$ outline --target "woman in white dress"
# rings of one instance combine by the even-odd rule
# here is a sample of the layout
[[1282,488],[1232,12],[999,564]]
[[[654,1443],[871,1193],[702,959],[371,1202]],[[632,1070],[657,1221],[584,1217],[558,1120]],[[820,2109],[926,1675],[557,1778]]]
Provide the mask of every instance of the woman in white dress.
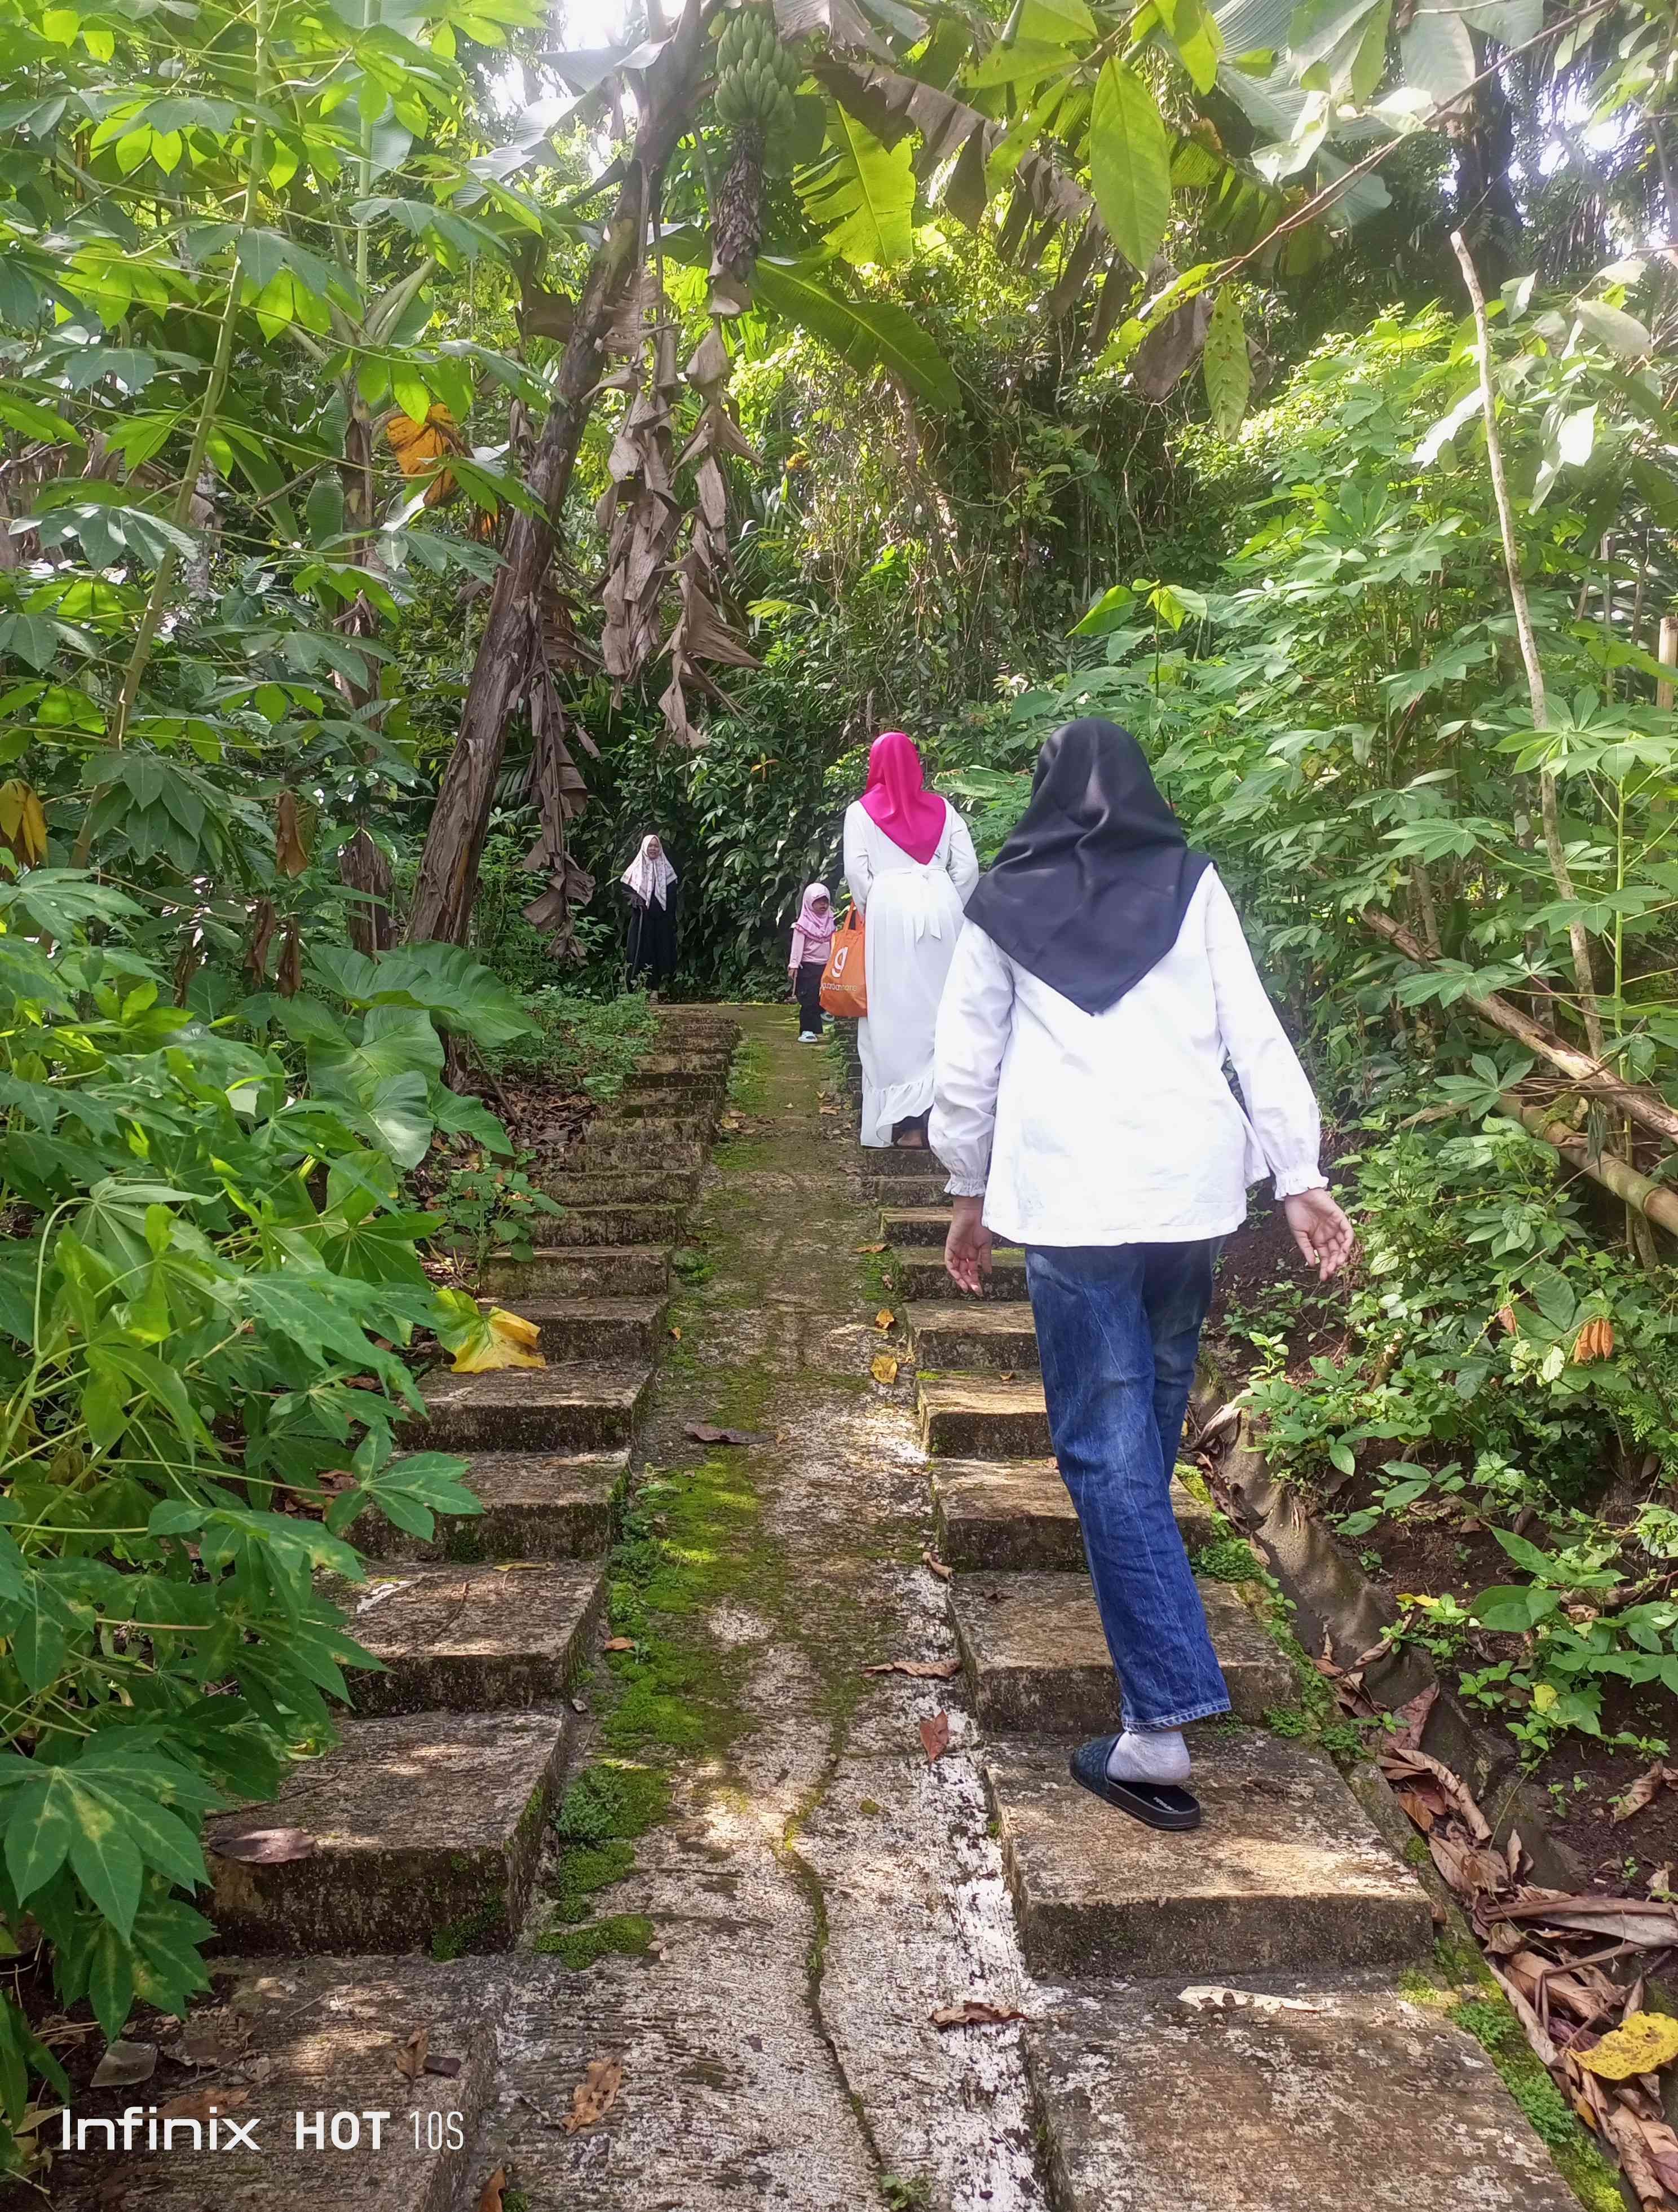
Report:
[[934,1042],[939,1000],[960,931],[966,900],[978,878],[978,865],[968,829],[949,803],[925,787],[918,752],[906,733],[882,734],[872,744],[865,794],[845,811],[844,868],[853,902],[865,917],[868,1014],[859,1024],[859,1048],[863,1083],[861,1143],[869,1148],[925,1148],[925,1120],[932,1102]]

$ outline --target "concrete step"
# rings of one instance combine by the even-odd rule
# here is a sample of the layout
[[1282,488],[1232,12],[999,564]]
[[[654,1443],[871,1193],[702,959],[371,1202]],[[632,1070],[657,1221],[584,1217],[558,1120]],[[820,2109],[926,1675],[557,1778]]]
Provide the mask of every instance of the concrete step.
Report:
[[863,1202],[913,1209],[926,1209],[941,1212],[946,1230],[949,1216],[949,1202],[944,1188],[948,1178],[944,1173],[929,1174],[924,1171],[917,1176],[864,1174],[857,1178],[857,1195]]
[[1069,1993],[1022,2033],[1033,2100],[1050,2146],[1051,2191],[1058,2212],[1190,2212],[1190,2208],[1240,2208],[1240,2212],[1318,2212],[1318,2208],[1358,2206],[1361,2211],[1577,2212],[1577,2201],[1479,2045],[1442,2012],[1400,1996],[1370,1976],[1327,1987],[1317,1978],[1244,1976],[1235,1990],[1223,1972],[1185,1988],[1184,1970],[1153,1986]]
[[[167,2148],[148,2148],[144,2123],[118,2166],[99,2128],[89,2129],[88,2150],[53,2157],[52,2203],[82,2212],[130,2201],[151,2212],[446,2212],[467,2178],[476,2125],[494,2098],[497,2024],[505,2009],[508,1967],[504,1961],[463,1960],[450,1966],[383,1957],[298,1959],[276,1963],[222,1957],[215,1961],[215,1994],[206,2001],[237,2024],[238,2057],[225,2068],[198,2076],[166,2055],[144,2088],[77,2093],[76,2119],[119,2121],[122,2109],[143,2099],[152,2109],[204,2081],[212,2100],[225,2087],[245,2139],[222,2127],[212,2148],[207,2127],[173,2126]],[[429,2057],[455,2069],[402,2080],[396,2062],[410,2034],[425,2027]],[[320,2116],[323,2138],[298,2140],[298,2119],[311,2131]],[[380,2115],[375,2150],[373,2114]]]
[[721,1096],[727,1085],[729,1069],[726,1055],[665,1055],[651,1054],[643,1060],[625,1080],[617,1104],[630,1097],[656,1097],[663,1103],[675,1097]]
[[616,1203],[596,1206],[568,1205],[562,1218],[554,1222],[548,1233],[566,1248],[591,1249],[606,1247],[669,1245],[678,1242],[688,1204],[669,1201],[655,1203]]
[[369,1717],[423,1711],[478,1712],[558,1704],[587,1660],[605,1599],[606,1577],[601,1563],[545,1562],[494,1566],[416,1565],[396,1573],[375,1571],[366,1584],[332,1589],[348,1617],[349,1632],[384,1666],[384,1673],[357,1670],[348,1676],[354,1711]]
[[956,1298],[914,1304],[906,1315],[916,1364],[923,1370],[988,1370],[1033,1373],[1039,1370],[1039,1359],[1032,1310],[1029,1304]]
[[427,1376],[421,1385],[430,1418],[426,1424],[408,1424],[408,1440],[421,1448],[470,1454],[521,1452],[568,1455],[627,1447],[651,1382],[651,1369],[643,1362],[617,1364],[552,1366],[536,1370],[512,1368],[475,1375],[441,1370]]
[[535,1247],[530,1260],[492,1259],[484,1269],[482,1289],[483,1296],[516,1303],[520,1297],[659,1297],[668,1291],[669,1273],[669,1247],[663,1245],[583,1247],[548,1243]]
[[922,1249],[936,1245],[941,1254],[951,1218],[948,1200],[942,1206],[889,1205],[880,1214],[881,1237],[893,1248]]
[[633,1164],[612,1165],[598,1172],[567,1164],[542,1176],[536,1187],[566,1211],[561,1217],[541,1217],[538,1224],[548,1234],[555,1234],[575,1209],[665,1205],[684,1207],[690,1203],[700,1182],[700,1166],[671,1169]]
[[639,1091],[627,1085],[612,1104],[614,1126],[629,1128],[644,1122],[662,1127],[676,1121],[688,1133],[709,1139],[724,1107],[727,1094],[725,1084],[718,1083],[695,1089],[674,1090],[663,1085]]
[[560,1173],[617,1173],[645,1170],[654,1172],[696,1172],[704,1167],[708,1150],[707,1141],[687,1123],[646,1120],[622,1123],[598,1121],[591,1124],[575,1149],[565,1156]]
[[[955,1569],[1081,1571],[1085,1563],[1081,1535],[1071,1499],[1052,1459],[991,1462],[951,1460],[936,1462],[932,1474],[938,1557]],[[1174,1480],[1172,1490],[1172,1508],[1191,1556],[1213,1540],[1215,1532],[1212,1510]]]
[[936,1175],[942,1182],[948,1179],[949,1170],[934,1153],[924,1150],[912,1150],[892,1146],[875,1148],[858,1146],[849,1154],[846,1164],[851,1172],[888,1179],[915,1179]]
[[1067,1770],[1065,1746],[999,1745],[984,1766],[1027,1964],[1039,1977],[1075,1979],[1100,1973],[1225,1980],[1251,1972],[1334,1971],[1427,1961],[1433,1950],[1430,1902],[1413,1871],[1392,1855],[1332,1765],[1318,1753],[1263,1729],[1195,1729],[1193,1788],[1202,1807],[1202,1826],[1186,1834],[1155,1832],[1110,1807],[1074,1782]]
[[523,1318],[541,1325],[540,1350],[550,1362],[652,1360],[663,1339],[669,1297],[554,1297],[541,1296],[525,1297],[515,1309]]
[[353,1526],[349,1536],[371,1559],[462,1564],[500,1560],[591,1559],[603,1555],[611,1542],[615,1498],[627,1468],[626,1450],[567,1457],[530,1453],[489,1454],[471,1460],[465,1481],[485,1508],[481,1516],[438,1516],[434,1535],[427,1540],[397,1529],[381,1515],[364,1514]]
[[[953,1293],[953,1285],[945,1267],[942,1243],[900,1249],[894,1256],[894,1270],[900,1295],[910,1301],[945,1302]],[[1016,1248],[994,1247],[988,1297],[975,1304],[1021,1302],[1027,1296],[1024,1254]]]
[[[213,1820],[207,1837],[214,1897],[205,1910],[228,1946],[254,1952],[433,1951],[440,1957],[507,1946],[528,1905],[548,1808],[564,1765],[569,1711],[462,1714],[439,1712],[345,1723],[342,1743],[324,1758],[297,1764],[274,1801]],[[218,1839],[275,1827],[298,1828],[314,1839],[311,1855],[282,1863],[246,1863],[216,1854]]]
[[[949,1610],[971,1695],[981,1724],[998,1733],[1081,1738],[1113,1731],[1121,1725],[1121,1700],[1091,1585],[1084,1573],[960,1573],[948,1586]],[[1200,1592],[1234,1713],[1240,1719],[1258,1723],[1269,1711],[1295,1703],[1298,1688],[1291,1666],[1232,1584],[1205,1581]]]
[[1040,1376],[1033,1374],[1009,1382],[997,1376],[970,1374],[935,1376],[920,1381],[918,1395],[924,1448],[936,1455],[990,1461],[1048,1456],[1052,1450]]

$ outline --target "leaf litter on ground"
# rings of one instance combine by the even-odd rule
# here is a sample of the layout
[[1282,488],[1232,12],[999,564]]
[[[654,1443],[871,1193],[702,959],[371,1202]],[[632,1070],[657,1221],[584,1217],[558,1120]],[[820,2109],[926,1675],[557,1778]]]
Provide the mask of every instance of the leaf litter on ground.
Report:
[[918,1724],[919,1734],[928,1764],[936,1764],[948,1749],[951,1738],[949,1717],[946,1711],[941,1711],[927,1718],[923,1718]]
[[240,1863],[270,1864],[289,1863],[312,1856],[317,1840],[312,1834],[295,1827],[270,1827],[252,1829],[209,1842],[209,1848],[220,1856]]
[[597,2124],[615,2103],[623,2080],[623,2063],[620,2058],[608,2057],[590,2062],[584,2080],[573,2087],[571,2110],[560,2123],[567,2135]]
[[1619,2165],[1644,2212],[1662,2212],[1678,2197],[1678,2136],[1664,2118],[1656,2075],[1678,2056],[1678,2022],[1645,2012],[1644,1971],[1627,1987],[1602,1970],[1612,1961],[1657,1953],[1656,1967],[1678,1946],[1678,1903],[1661,1899],[1574,1895],[1524,1881],[1529,1855],[1515,1830],[1499,1848],[1491,1826],[1460,1776],[1420,1746],[1438,1692],[1435,1686],[1397,1710],[1398,1726],[1378,1751],[1378,1762],[1482,1948],[1486,1966],[1508,2000],[1535,2053],[1569,2104]]
[[94,2088],[132,2086],[149,2079],[154,2070],[158,2055],[156,2045],[148,2042],[130,2042],[120,2039],[109,2045],[100,2057],[89,2085]]
[[758,1435],[738,1429],[718,1426],[706,1423],[691,1422],[685,1425],[684,1435],[690,1439],[709,1444],[719,1443],[730,1446],[753,1446],[763,1441]]
[[919,1680],[950,1680],[961,1671],[959,1659],[925,1661],[895,1659],[891,1661],[865,1667],[860,1670],[864,1675],[881,1675],[897,1674]]
[[888,1387],[896,1383],[900,1363],[895,1358],[883,1352],[875,1355],[870,1362],[869,1373],[875,1382]]
[[1011,2005],[997,2005],[984,2001],[970,2000],[937,2008],[930,2016],[931,2023],[941,2030],[960,2027],[996,2025],[1030,2021],[1034,2017]]

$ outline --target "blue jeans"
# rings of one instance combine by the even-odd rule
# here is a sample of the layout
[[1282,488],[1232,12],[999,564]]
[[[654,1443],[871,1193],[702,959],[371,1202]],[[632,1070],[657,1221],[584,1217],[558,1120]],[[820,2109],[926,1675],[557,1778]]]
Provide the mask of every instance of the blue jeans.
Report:
[[1173,1728],[1229,1709],[1229,1698],[1212,1646],[1203,1608],[1171,1505],[1170,1487],[1193,1379],[1201,1328],[1209,1306],[1217,1240],[1189,1243],[1027,1249],[1027,1279],[1037,1331],[1051,1438],[1060,1472],[1078,1514],[1105,1635],[1119,1680],[1126,1726],[1142,1729]]

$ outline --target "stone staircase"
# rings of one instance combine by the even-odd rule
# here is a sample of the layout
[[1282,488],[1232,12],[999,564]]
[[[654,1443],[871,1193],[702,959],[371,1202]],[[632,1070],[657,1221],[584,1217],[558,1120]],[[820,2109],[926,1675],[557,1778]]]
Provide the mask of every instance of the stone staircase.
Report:
[[[942,1265],[948,1204],[924,1156],[866,1153],[856,1170],[859,1191],[879,1200],[900,1317],[908,1327],[950,1619],[978,1733],[978,1751],[1027,1967],[1052,1990],[1023,2039],[1056,2212],[1309,2211],[1343,2202],[1398,2209],[1428,2203],[1558,2212],[1575,2201],[1476,2045],[1442,2015],[1399,1995],[1400,1980],[1433,1963],[1435,1930],[1430,1899],[1330,1761],[1299,1736],[1295,1663],[1273,1638],[1245,1586],[1202,1577],[1201,1590],[1234,1709],[1233,1717],[1190,1730],[1204,1825],[1187,1836],[1154,1832],[1103,1805],[1070,1780],[1067,1756],[1076,1741],[1120,1724],[1116,1685],[1084,1563],[1077,1519],[1053,1463],[1022,1253],[997,1249],[988,1298],[960,1301]],[[1172,1502],[1191,1559],[1215,1537],[1211,1510],[1176,1480]]]
[[[439,1370],[421,1385],[429,1419],[410,1426],[408,1444],[464,1455],[482,1515],[442,1518],[429,1541],[364,1520],[354,1533],[375,1565],[367,1582],[341,1592],[354,1632],[385,1671],[353,1673],[341,1743],[324,1758],[299,1763],[278,1796],[211,1823],[212,1918],[231,1957],[216,1968],[240,1988],[312,1990],[297,2025],[288,1999],[252,2046],[273,2061],[265,2087],[236,2100],[275,2108],[262,2160],[221,2153],[209,2174],[191,2154],[160,2164],[146,2203],[159,2212],[199,2212],[203,2204],[362,2206],[442,2212],[460,2179],[463,2153],[494,2080],[486,2059],[506,1995],[492,1954],[511,1946],[525,1916],[578,1724],[570,1695],[593,1656],[606,1598],[605,1561],[634,1429],[647,1397],[669,1298],[670,1255],[699,1182],[726,1091],[738,1024],[720,1014],[676,1009],[661,1016],[660,1049],[646,1059],[545,1188],[564,1208],[531,1260],[495,1263],[483,1288],[539,1323],[547,1367],[462,1376]],[[402,2131],[384,2158],[323,2162],[292,2142],[291,2108],[353,2100],[396,2107]],[[389,2054],[417,2027],[463,2062],[460,2072],[408,2091]],[[220,1856],[215,1844],[276,1829],[300,1829],[313,1843],[306,1856],[248,1860]],[[407,2129],[409,2106],[452,2113],[458,2127]],[[89,2203],[104,2176],[88,2166]],[[67,2201],[81,2202],[73,2160]]]

